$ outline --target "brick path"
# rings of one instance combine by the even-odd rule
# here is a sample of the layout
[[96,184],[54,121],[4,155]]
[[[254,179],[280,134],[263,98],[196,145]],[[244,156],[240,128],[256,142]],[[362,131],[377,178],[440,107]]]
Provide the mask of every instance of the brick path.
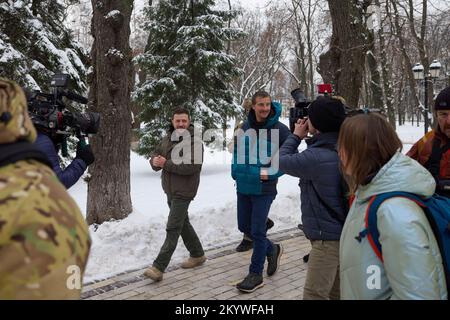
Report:
[[142,275],[144,270],[139,270],[119,275],[109,279],[85,285],[82,295],[82,299],[103,300],[121,300],[125,299],[140,300],[248,300],[270,299],[291,300],[302,299],[303,287],[306,274],[306,265],[301,258],[310,251],[310,243],[306,239],[301,231],[296,228],[275,233],[269,233],[269,238],[276,242],[281,242],[284,248],[284,253],[281,259],[280,267],[276,274],[269,278],[264,273],[264,280],[265,286],[250,294],[242,293],[235,288],[235,284],[248,274],[248,267],[250,262],[251,252],[237,253],[234,249],[238,243],[231,243],[223,247],[206,251],[208,259],[204,265],[193,269],[182,269],[178,266],[172,266],[165,271],[163,281],[155,283]]

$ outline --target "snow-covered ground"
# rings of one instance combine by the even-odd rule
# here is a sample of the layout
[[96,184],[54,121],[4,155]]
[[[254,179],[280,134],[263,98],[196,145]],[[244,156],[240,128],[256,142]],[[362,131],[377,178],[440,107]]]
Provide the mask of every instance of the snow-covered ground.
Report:
[[[127,218],[120,221],[107,222],[100,225],[96,231],[91,227],[91,235],[93,242],[84,281],[87,282],[108,277],[121,272],[145,267],[151,264],[156,256],[165,238],[165,225],[168,213],[166,197],[161,188],[160,175],[152,170],[147,159],[131,152],[131,194],[134,211]],[[205,249],[241,239],[242,235],[237,229],[236,212],[236,191],[230,172],[231,155],[227,151],[217,152],[206,149],[198,194],[190,206],[189,214],[191,222],[198,234]],[[271,208],[270,216],[276,225],[269,233],[296,227],[301,220],[298,179],[284,174],[279,180],[278,195]],[[423,133],[423,128],[407,124],[396,129],[404,144],[404,153],[410,148],[412,143],[419,139]],[[86,209],[87,184],[81,180],[70,189],[70,193],[75,199],[84,214]],[[181,262],[188,254],[181,239],[171,261],[172,265]],[[306,148],[303,142],[299,150]],[[286,118],[283,123],[288,123]]]

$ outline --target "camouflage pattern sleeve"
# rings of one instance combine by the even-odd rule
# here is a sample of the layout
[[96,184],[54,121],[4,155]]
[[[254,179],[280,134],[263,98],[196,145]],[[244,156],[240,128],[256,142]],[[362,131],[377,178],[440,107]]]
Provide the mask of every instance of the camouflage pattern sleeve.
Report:
[[87,225],[77,205],[57,178],[50,168],[34,160],[24,160],[0,168],[0,299],[79,299],[81,293],[82,279],[88,258],[91,242]]
[[27,102],[23,90],[15,82],[0,78],[0,143],[12,143],[21,140],[26,140],[30,142],[34,142],[36,138],[37,134],[32,122],[28,114]]

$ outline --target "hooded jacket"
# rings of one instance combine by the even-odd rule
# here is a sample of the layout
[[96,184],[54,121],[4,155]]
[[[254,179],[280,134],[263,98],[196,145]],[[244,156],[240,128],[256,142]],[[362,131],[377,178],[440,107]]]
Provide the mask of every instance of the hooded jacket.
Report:
[[[88,227],[76,203],[67,192],[47,163],[47,158],[32,144],[36,137],[36,132],[28,115],[26,99],[22,89],[14,82],[0,78],[0,300],[7,299],[25,300],[30,299],[51,300],[66,299],[80,299],[82,278],[86,266],[91,243]],[[70,285],[68,270],[73,273],[76,266],[79,282],[73,280]]]
[[[282,109],[281,104],[272,101],[271,112],[264,123],[257,123],[255,113],[253,109],[249,112],[247,119],[242,126],[237,132],[236,140],[234,144],[233,161],[231,169],[232,173],[232,177],[236,182],[237,192],[247,195],[276,195],[277,191],[276,186],[279,178],[283,173],[279,170],[277,161],[272,162],[272,156],[278,153],[279,148],[289,136],[290,132],[288,128],[279,121]],[[267,168],[268,180],[261,180],[261,168]],[[278,133],[278,139],[275,137]]]
[[380,235],[379,240],[382,246],[384,264],[379,260],[365,236],[359,243],[355,238],[365,227],[365,214],[371,197],[381,193],[396,191],[402,191],[416,194],[426,198],[432,196],[435,190],[435,182],[430,173],[417,162],[398,152],[380,170],[369,184],[359,187],[355,195],[355,199],[348,214],[342,233],[340,244],[340,271],[341,299],[365,299],[369,300],[402,299],[447,299],[447,293],[443,265],[438,245],[423,210],[413,201],[403,198],[394,198],[386,200],[379,208],[377,214],[377,225]]

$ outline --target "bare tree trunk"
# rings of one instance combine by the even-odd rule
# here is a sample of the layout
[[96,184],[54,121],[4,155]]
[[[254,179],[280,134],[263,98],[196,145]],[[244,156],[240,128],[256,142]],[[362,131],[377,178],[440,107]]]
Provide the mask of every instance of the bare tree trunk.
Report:
[[358,104],[364,71],[365,59],[365,55],[367,51],[367,41],[365,37],[367,30],[364,19],[364,15],[369,1],[364,1],[364,4],[358,5],[356,1],[348,0],[328,0],[329,7],[333,26],[333,31],[329,51],[320,56],[319,68],[319,72],[325,82],[333,84],[334,90],[337,94],[342,96],[347,100],[347,104],[353,108],[357,108]]
[[417,95],[415,82],[412,69],[413,66],[409,57],[406,50],[406,42],[403,36],[403,29],[400,25],[400,19],[398,10],[396,2],[398,0],[391,0],[394,12],[393,11],[394,17],[395,34],[400,44],[400,49],[405,65],[405,69],[408,79],[409,86],[414,99],[414,103],[416,107],[420,105],[419,100]]
[[[392,80],[390,76],[391,72],[391,66],[389,65],[387,57],[388,57],[386,47],[384,32],[384,25],[383,21],[380,21],[380,27],[378,31],[379,53],[381,67],[381,71],[383,86],[384,101],[386,105],[388,119],[394,128],[396,128],[395,114],[396,114],[393,101],[393,95]],[[380,7],[380,0],[375,0],[375,5]],[[386,14],[389,14],[389,7],[386,3]],[[401,126],[401,116],[399,111],[399,123]]]
[[[306,62],[305,51],[305,44],[302,37],[302,24],[301,19],[298,14],[298,9],[301,8],[302,3],[292,0],[293,11],[297,43],[295,47],[296,59],[297,69],[300,81],[299,85],[302,91],[307,94],[308,93],[307,86],[307,74],[305,60]],[[312,95],[310,98],[313,99]]]
[[305,25],[306,31],[306,42],[309,67],[308,69],[308,73],[309,91],[308,89],[310,99],[314,99],[314,67],[313,54],[312,31],[312,24],[315,13],[318,5],[317,0],[313,5],[311,0],[308,0],[307,10],[305,11],[301,4],[299,7],[301,11]]
[[[422,13],[420,29],[420,36],[416,33],[415,24],[414,13],[415,9],[413,0],[408,1],[409,6],[409,10],[407,14],[411,33],[416,41],[417,46],[419,53],[420,59],[423,66],[425,75],[428,74],[430,62],[425,45],[425,41],[427,26],[427,4],[428,0],[422,0]],[[425,93],[427,107],[426,116],[424,113],[424,117],[428,117],[428,113],[431,108],[433,101],[433,94],[434,90],[432,81],[428,81],[426,88],[427,88],[427,92]]]
[[[406,109],[404,105],[401,105],[400,103],[396,105],[399,107],[397,108],[398,114],[398,120],[399,126],[404,125],[406,121]],[[403,95],[403,90],[404,82],[402,77],[399,81],[399,94]],[[389,108],[388,110],[388,116],[389,114]],[[392,88],[391,89],[392,91]]]
[[91,176],[88,186],[87,220],[89,224],[100,223],[113,219],[121,219],[127,217],[132,210],[130,191],[130,148],[131,120],[130,99],[132,70],[131,63],[131,49],[129,45],[130,29],[130,19],[133,7],[133,0],[112,0],[106,1],[92,0],[93,13],[92,24],[92,34],[94,38],[91,55],[94,72],[91,79],[91,89],[89,93],[90,103],[90,109],[101,114],[101,125],[99,133],[91,140],[92,148],[97,160],[89,169]]
[[[227,126],[228,128],[227,119],[228,121],[227,116],[225,113],[222,117],[222,127],[223,137],[224,141],[222,145],[223,150],[225,150],[227,146],[227,142],[226,144],[227,138]],[[226,53],[229,54],[230,54],[231,46],[231,41],[228,41],[227,44]],[[231,0],[228,0],[228,7],[230,12],[232,11],[232,7]],[[230,18],[228,20],[228,28],[231,28],[231,21],[232,23],[231,15]]]
[[375,56],[376,52],[374,31],[368,31],[368,46],[369,50],[366,56],[370,74],[370,79],[369,88],[371,96],[371,103],[374,104],[370,107],[376,108],[382,110],[384,109],[383,96],[382,86],[381,82],[381,78],[378,66],[378,62]]

